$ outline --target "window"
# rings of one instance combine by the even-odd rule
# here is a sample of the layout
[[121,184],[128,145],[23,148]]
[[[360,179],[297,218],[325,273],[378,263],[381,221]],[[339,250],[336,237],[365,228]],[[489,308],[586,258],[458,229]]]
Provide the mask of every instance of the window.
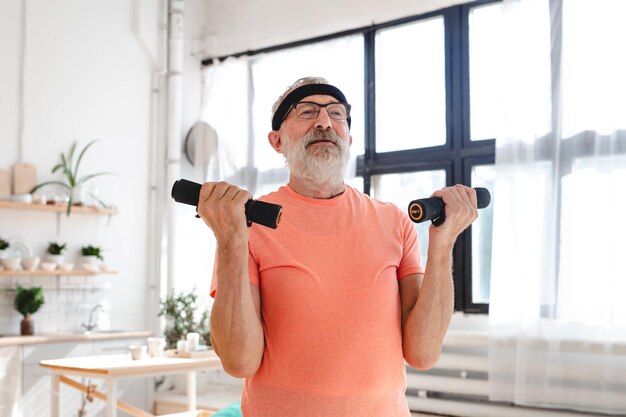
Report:
[[[431,196],[432,192],[447,185],[462,184],[485,187],[493,191],[497,110],[501,94],[498,79],[502,69],[492,62],[498,62],[500,19],[500,3],[482,1],[382,25],[365,32],[366,58],[366,85],[375,85],[366,98],[366,114],[371,115],[366,130],[365,153],[359,157],[357,173],[364,178],[365,191],[377,198],[395,203],[404,210],[412,199]],[[457,240],[454,251],[455,310],[483,313],[488,312],[491,253],[491,209],[481,210],[479,220]],[[425,261],[430,223],[416,225]]]
[[[247,157],[253,161],[259,185],[254,194],[262,194],[285,182],[284,161],[266,144],[271,104],[276,100],[277,88],[306,75],[319,75],[340,86],[352,104],[352,155],[356,157],[356,177],[348,183],[379,199],[392,202],[405,211],[411,200],[430,196],[436,189],[459,183],[493,189],[494,173],[496,112],[500,95],[498,78],[501,70],[494,62],[494,53],[499,47],[499,2],[483,0],[422,15],[302,42],[251,52],[251,80],[254,90],[251,112],[253,143]],[[479,220],[458,239],[454,252],[455,310],[487,313],[489,298],[491,243],[491,213],[490,209],[481,211]],[[415,224],[422,248],[422,261],[426,261],[429,223]]]

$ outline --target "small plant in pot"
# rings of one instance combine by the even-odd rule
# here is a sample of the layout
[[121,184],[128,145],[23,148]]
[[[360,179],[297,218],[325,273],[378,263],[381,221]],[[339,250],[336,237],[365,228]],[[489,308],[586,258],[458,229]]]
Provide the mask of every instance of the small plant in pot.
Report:
[[167,322],[164,334],[167,344],[168,349],[176,348],[177,341],[185,339],[187,333],[194,332],[199,333],[205,345],[210,346],[210,331],[209,312],[205,309],[197,321],[196,319],[197,303],[197,297],[196,290],[194,289],[188,293],[181,292],[177,295],[173,293],[168,294],[166,298],[160,300],[161,308],[158,315],[166,318]]
[[[80,163],[85,153],[97,140],[93,140],[86,145],[80,152],[74,164],[74,156],[76,149],[77,143],[74,142],[67,154],[61,153],[60,158],[60,162],[52,168],[52,174],[60,170],[63,175],[65,181],[48,181],[37,185],[29,192],[33,193],[40,188],[45,186],[54,185],[60,186],[66,189],[69,197],[66,212],[69,217],[73,205],[82,205],[81,198],[82,190],[81,188],[85,183],[93,178],[104,175],[111,175],[112,173],[106,172],[102,172],[86,175],[79,177],[78,174]],[[98,200],[99,203],[104,206],[102,202]]]
[[47,249],[47,255],[48,261],[52,262],[58,265],[64,264],[64,258],[63,253],[66,248],[66,243],[61,244],[57,242],[50,242]]
[[81,247],[81,253],[83,258],[83,262],[87,264],[93,265],[97,265],[99,261],[105,261],[101,253],[101,248],[96,246],[89,245]]
[[34,334],[34,323],[31,317],[32,314],[36,313],[45,302],[41,287],[23,288],[18,285],[16,289],[16,295],[14,301],[14,306],[17,311],[24,316],[24,317],[20,324],[21,334],[24,335],[30,335]]

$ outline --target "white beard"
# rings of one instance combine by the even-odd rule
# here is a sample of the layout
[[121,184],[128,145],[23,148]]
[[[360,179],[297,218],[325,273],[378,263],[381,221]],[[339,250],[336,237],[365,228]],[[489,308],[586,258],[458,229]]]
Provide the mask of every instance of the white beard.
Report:
[[[321,131],[316,130],[308,133],[302,138],[291,139],[287,134],[283,133],[283,154],[292,175],[315,185],[327,184],[332,185],[343,184],[343,175],[350,156],[350,151],[348,143],[332,130]],[[332,141],[334,145],[308,145],[319,140]]]

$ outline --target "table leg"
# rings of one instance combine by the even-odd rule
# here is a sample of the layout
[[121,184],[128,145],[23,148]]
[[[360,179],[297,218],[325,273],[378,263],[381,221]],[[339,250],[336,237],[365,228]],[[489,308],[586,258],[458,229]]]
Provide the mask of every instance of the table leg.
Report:
[[187,410],[196,410],[196,371],[189,371],[187,374]]
[[106,381],[107,390],[106,391],[106,417],[117,417],[117,401],[116,382],[114,378],[107,378]]
[[60,405],[59,401],[60,379],[60,375],[52,372],[51,379],[51,395],[50,412],[51,417],[59,417],[60,411],[59,409]]

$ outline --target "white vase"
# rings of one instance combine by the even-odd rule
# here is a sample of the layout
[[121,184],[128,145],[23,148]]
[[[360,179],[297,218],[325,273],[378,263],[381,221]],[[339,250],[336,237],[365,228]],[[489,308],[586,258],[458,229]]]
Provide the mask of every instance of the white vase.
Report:
[[86,194],[84,188],[81,186],[77,186],[73,188],[72,193],[72,204],[75,205],[84,205],[85,201],[85,196]]
[[60,265],[64,263],[64,255],[60,254],[58,255],[48,254],[47,256],[47,260],[50,262],[57,264],[55,265]]

